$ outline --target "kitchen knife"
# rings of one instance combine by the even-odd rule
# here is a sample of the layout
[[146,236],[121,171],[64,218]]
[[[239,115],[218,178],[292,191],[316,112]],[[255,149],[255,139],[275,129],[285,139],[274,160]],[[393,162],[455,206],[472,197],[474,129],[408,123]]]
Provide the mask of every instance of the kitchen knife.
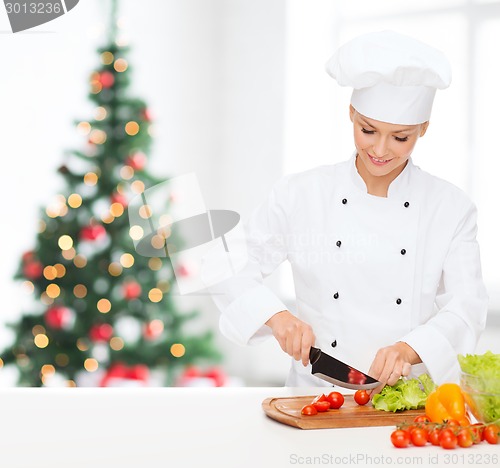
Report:
[[314,347],[311,347],[310,354],[310,361],[312,365],[312,374],[330,383],[346,388],[357,390],[362,390],[373,389],[380,385],[380,382],[356,369]]

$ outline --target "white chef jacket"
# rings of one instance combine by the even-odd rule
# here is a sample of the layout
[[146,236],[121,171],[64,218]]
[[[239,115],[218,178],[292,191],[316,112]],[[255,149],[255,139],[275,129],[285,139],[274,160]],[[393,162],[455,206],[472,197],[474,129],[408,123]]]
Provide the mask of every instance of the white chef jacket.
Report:
[[[288,308],[262,281],[283,262],[291,262],[296,295],[296,316],[311,326],[316,337],[316,347],[366,373],[379,349],[399,341],[407,342],[418,354],[424,363],[412,367],[413,377],[427,371],[437,383],[458,380],[459,370],[457,354],[472,353],[485,325],[488,299],[481,272],[479,247],[476,238],[476,208],[464,192],[453,185],[420,169],[410,159],[402,172],[390,185],[387,198],[370,195],[363,180],[357,171],[354,156],[348,161],[286,176],[277,182],[267,200],[252,215],[245,225],[249,258],[246,267],[235,276],[218,286],[218,293],[212,297],[220,310],[220,331],[229,339],[242,345],[259,343],[273,334],[265,323],[271,316]],[[293,359],[286,386],[328,386],[332,385],[311,374],[311,367]]]

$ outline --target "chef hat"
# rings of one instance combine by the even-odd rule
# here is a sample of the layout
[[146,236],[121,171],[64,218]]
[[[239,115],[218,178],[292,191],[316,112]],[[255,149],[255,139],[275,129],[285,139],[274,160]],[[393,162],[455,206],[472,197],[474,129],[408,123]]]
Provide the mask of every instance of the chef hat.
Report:
[[413,38],[391,31],[380,31],[359,36],[341,46],[326,64],[326,70],[340,85],[354,87],[350,102],[358,112],[370,118],[389,123],[408,125],[418,124],[429,120],[433,101],[436,90],[448,87],[451,81],[451,67],[445,55],[440,51]]

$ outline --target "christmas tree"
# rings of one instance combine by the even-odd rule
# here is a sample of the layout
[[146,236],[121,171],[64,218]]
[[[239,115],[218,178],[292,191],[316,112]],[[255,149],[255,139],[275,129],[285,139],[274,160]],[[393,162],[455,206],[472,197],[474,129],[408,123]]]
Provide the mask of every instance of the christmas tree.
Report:
[[70,152],[65,162],[59,169],[66,188],[56,198],[55,202],[42,211],[35,247],[23,255],[15,278],[24,281],[33,294],[35,304],[29,313],[24,313],[16,323],[8,324],[15,332],[15,342],[0,354],[0,365],[16,365],[19,371],[19,386],[42,386],[56,376],[68,386],[75,386],[87,375],[102,375],[95,385],[106,385],[113,376],[147,382],[151,370],[159,370],[165,377],[164,385],[172,385],[176,376],[188,365],[199,362],[212,363],[220,359],[210,331],[197,336],[186,336],[183,330],[187,322],[196,318],[197,312],[181,313],[176,307],[171,291],[175,276],[168,258],[145,257],[137,254],[130,236],[127,209],[130,199],[162,181],[148,173],[147,164],[151,148],[151,114],[144,101],[129,96],[131,66],[127,58],[129,49],[116,40],[116,1],[112,2],[110,42],[98,51],[101,64],[90,75],[90,100],[95,106],[92,119],[77,122],[77,129],[87,140],[83,150]]

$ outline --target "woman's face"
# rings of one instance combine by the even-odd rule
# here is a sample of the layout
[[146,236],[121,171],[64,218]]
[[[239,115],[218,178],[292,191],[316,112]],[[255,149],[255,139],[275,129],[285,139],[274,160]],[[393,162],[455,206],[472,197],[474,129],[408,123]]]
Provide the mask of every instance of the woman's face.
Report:
[[414,148],[418,138],[424,135],[428,126],[428,122],[416,125],[404,125],[392,124],[371,119],[360,114],[350,105],[350,117],[354,127],[354,140],[358,155],[368,172],[374,176],[385,176],[396,170],[397,174],[403,169]]

